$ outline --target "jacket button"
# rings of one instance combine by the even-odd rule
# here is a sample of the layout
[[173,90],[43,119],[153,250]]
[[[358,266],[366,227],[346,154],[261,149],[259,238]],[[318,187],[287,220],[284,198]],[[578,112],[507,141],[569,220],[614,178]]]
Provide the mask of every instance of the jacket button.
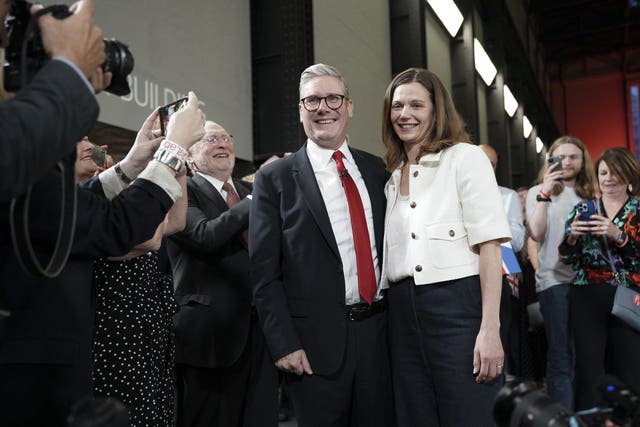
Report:
[[416,265],[415,267],[415,271],[420,272],[422,271],[422,266],[420,265]]
[[455,234],[454,230],[449,230],[449,235],[450,237],[454,237],[455,235]]
[[416,239],[416,234],[412,232],[411,235],[411,237],[412,239]]
[[416,202],[411,202],[410,205],[411,208],[415,208],[416,206]]
[[414,171],[413,176],[414,177],[418,177],[419,173],[418,171]]

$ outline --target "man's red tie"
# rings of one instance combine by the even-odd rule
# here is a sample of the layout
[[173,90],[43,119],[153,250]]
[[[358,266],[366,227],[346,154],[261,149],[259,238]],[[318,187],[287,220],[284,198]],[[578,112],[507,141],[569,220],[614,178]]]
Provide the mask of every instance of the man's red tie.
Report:
[[370,238],[363,205],[359,192],[355,183],[344,166],[342,159],[344,155],[339,151],[335,151],[332,156],[336,163],[338,173],[341,179],[348,203],[351,222],[357,265],[358,284],[359,292],[362,297],[367,303],[372,304],[376,291],[377,286],[371,250]]
[[[227,205],[231,208],[240,202],[240,198],[236,192],[233,187],[229,182],[225,182],[221,188],[226,191],[227,195],[226,200]],[[242,232],[242,239],[246,245],[248,241],[248,231],[246,230]]]

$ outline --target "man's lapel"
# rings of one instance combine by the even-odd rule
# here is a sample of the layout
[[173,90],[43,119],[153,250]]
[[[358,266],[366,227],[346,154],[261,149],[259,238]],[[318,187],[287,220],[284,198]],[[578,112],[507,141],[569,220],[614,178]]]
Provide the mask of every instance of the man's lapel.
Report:
[[304,200],[308,207],[322,234],[335,255],[340,258],[337,244],[326,208],[309,159],[306,152],[306,144],[294,154],[292,173],[293,178],[299,188]]

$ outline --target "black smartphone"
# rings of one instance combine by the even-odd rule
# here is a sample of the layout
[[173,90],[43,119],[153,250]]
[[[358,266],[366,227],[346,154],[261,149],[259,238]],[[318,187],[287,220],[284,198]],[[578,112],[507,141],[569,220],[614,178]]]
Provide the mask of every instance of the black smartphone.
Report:
[[160,107],[159,114],[160,123],[161,131],[162,135],[166,135],[166,131],[168,124],[171,115],[178,111],[186,105],[188,98],[185,97],[164,106]]
[[577,209],[579,213],[579,221],[591,221],[591,216],[597,213],[594,201],[583,201],[578,204]]
[[548,167],[550,169],[553,164],[557,164],[560,166],[558,166],[553,170],[554,172],[561,171],[562,171],[562,158],[558,156],[552,156],[547,159]]

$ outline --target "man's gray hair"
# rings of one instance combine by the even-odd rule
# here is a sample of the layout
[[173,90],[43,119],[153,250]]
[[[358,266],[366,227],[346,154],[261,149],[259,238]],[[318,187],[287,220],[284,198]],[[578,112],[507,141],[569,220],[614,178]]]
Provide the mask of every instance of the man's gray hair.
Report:
[[309,66],[301,73],[299,87],[299,93],[301,93],[302,86],[314,78],[325,76],[331,76],[340,79],[344,91],[344,95],[349,99],[349,90],[348,85],[346,81],[339,71],[333,66],[320,63]]

